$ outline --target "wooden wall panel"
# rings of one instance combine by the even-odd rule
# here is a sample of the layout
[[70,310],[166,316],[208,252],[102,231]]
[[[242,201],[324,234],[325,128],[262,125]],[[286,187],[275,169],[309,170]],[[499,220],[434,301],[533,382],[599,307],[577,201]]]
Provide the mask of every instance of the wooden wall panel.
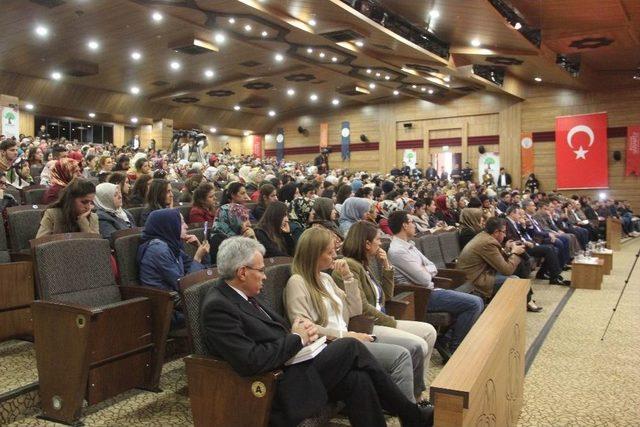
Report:
[[35,117],[33,113],[24,110],[20,110],[19,115],[20,116],[19,121],[19,133],[29,136],[35,136]]
[[113,129],[113,144],[116,146],[123,146],[125,143],[125,129],[124,125],[118,124],[114,124]]

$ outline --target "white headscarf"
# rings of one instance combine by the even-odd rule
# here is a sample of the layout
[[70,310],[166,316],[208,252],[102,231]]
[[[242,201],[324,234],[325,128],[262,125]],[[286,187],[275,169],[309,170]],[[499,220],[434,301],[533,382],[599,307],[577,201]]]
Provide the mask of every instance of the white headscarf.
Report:
[[99,208],[105,211],[116,215],[117,217],[130,224],[130,220],[125,211],[121,207],[116,210],[114,203],[114,196],[118,187],[116,184],[108,183],[102,183],[96,186],[96,190],[95,205]]

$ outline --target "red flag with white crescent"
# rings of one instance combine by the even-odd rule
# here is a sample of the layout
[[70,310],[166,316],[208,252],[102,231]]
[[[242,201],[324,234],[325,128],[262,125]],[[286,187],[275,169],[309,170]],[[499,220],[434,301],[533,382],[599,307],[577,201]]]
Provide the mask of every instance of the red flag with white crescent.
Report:
[[625,177],[634,174],[640,177],[640,124],[635,126],[629,126],[627,130],[626,159]]
[[607,113],[594,113],[581,115],[557,117],[555,134],[556,144],[556,188],[560,190],[565,189],[587,189],[608,188],[607,124]]

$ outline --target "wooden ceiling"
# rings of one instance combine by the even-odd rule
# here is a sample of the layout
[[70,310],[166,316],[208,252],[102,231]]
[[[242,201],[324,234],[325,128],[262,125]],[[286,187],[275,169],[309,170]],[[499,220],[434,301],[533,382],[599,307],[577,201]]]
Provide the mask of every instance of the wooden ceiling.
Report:
[[[539,75],[545,84],[587,89],[609,85],[639,85],[631,77],[640,63],[640,0],[513,0],[509,1],[529,25],[542,28],[542,46],[538,49],[505,21],[488,0],[383,0],[382,4],[450,44],[451,58],[444,59],[410,42],[364,16],[340,0],[78,0],[50,1],[55,7],[42,6],[49,0],[3,0],[0,24],[4,34],[0,52],[0,71],[46,81],[47,111],[56,110],[87,112],[89,100],[80,96],[56,100],[55,94],[68,93],[68,86],[91,89],[93,101],[98,90],[115,100],[108,103],[95,102],[111,110],[97,113],[118,117],[169,114],[179,126],[214,126],[240,132],[250,123],[254,131],[267,131],[278,119],[353,105],[386,102],[409,97],[440,103],[484,89],[524,98],[526,87]],[[472,64],[493,65],[507,61],[505,83],[501,88],[471,73]],[[218,51],[192,55],[172,50],[173,43],[193,36],[217,46]],[[582,65],[580,76],[573,77],[555,64],[556,53],[580,54]],[[347,30],[357,33],[364,46],[349,42],[334,42],[323,34]],[[86,71],[88,75],[73,77],[67,73],[59,83],[50,79],[52,71],[71,69]],[[575,47],[576,40],[604,40],[602,47]],[[39,38],[33,30],[39,24],[49,27],[49,37]],[[345,94],[357,85],[369,92],[355,96]],[[86,46],[90,38],[99,42],[100,48],[94,52]],[[150,19],[154,10],[165,16],[160,23]],[[30,102],[42,102],[37,93],[29,92]],[[137,97],[128,92],[133,85],[141,89]],[[138,62],[130,57],[135,50],[143,56]],[[477,48],[469,45],[474,37],[482,42]],[[440,16],[434,20],[428,13],[436,9]],[[179,62],[180,70],[171,69],[170,62]],[[205,70],[213,70],[214,77],[205,76]],[[224,43],[214,36],[224,34]],[[275,60],[278,53],[284,56],[282,61]],[[17,85],[25,92],[27,84]],[[155,109],[143,104],[157,104]]]

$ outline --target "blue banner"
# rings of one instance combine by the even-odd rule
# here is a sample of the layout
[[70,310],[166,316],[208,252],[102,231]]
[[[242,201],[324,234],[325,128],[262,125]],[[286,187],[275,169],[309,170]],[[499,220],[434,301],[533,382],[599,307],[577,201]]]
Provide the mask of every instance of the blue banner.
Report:
[[278,161],[281,161],[284,157],[284,130],[283,128],[279,128],[277,129],[276,138],[276,156]]
[[350,142],[350,126],[349,122],[344,121],[346,122],[342,122],[341,129],[341,147],[342,161],[350,159],[350,150],[349,146]]

